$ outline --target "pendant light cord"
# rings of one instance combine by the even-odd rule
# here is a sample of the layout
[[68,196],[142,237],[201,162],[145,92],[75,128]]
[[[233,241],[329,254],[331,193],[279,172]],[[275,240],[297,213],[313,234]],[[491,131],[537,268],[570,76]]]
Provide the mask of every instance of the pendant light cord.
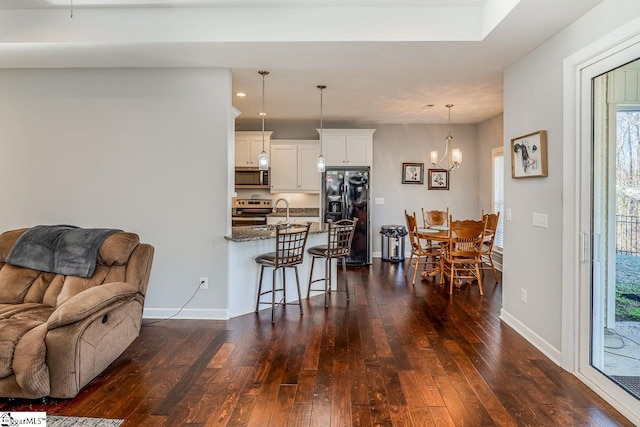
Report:
[[322,86],[318,86],[320,89],[320,96],[321,100],[320,105],[320,139],[321,145],[320,143],[321,152],[320,154],[322,157],[323,153],[323,148],[322,144],[323,140],[323,91],[325,87],[325,86],[320,85]]
[[265,152],[264,145],[265,141],[265,137],[264,133],[265,133],[264,125],[265,121],[265,75],[269,72],[263,71],[259,72],[262,76],[262,105],[261,109],[262,125],[262,152]]

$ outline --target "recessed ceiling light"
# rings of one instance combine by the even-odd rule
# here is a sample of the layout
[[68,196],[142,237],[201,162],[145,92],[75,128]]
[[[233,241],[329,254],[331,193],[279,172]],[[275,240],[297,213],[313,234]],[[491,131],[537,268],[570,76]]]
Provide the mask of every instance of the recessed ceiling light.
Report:
[[247,95],[246,93],[242,92],[237,92],[236,91],[235,96],[239,97],[243,98],[241,97],[246,97]]
[[425,105],[421,108],[423,109],[428,110],[433,108],[434,106],[434,104],[429,104]]

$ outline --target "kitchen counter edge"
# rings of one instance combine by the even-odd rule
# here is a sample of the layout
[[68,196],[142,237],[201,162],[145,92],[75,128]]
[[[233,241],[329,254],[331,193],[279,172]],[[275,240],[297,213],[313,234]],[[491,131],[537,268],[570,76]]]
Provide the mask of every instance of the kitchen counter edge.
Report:
[[[232,228],[232,234],[223,237],[230,242],[240,242],[257,241],[269,239],[275,239],[275,229],[263,230],[257,230],[252,226],[237,226]],[[312,222],[309,232],[310,234],[325,233],[327,230],[326,224],[321,224],[317,222]]]

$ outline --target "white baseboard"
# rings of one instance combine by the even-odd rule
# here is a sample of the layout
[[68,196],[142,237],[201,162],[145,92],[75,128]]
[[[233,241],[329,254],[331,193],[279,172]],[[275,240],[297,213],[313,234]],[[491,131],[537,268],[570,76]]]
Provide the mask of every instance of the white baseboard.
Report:
[[376,251],[372,251],[372,258],[381,258],[382,256],[381,250],[380,252]]
[[503,309],[501,309],[500,316],[499,318],[513,329],[559,366],[562,366],[562,356],[561,352],[509,313]]
[[165,319],[174,316],[173,319],[196,319],[219,320],[229,320],[228,311],[225,309],[204,309],[184,308],[180,313],[176,315],[180,309],[178,308],[145,308],[143,312],[143,318],[148,319]]

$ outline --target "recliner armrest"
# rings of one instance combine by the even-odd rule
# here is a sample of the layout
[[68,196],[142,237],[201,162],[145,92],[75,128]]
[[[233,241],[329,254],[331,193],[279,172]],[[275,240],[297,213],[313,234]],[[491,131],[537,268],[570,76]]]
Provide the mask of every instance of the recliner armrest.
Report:
[[87,289],[74,296],[56,308],[49,318],[47,322],[49,330],[70,324],[86,318],[92,314],[110,305],[126,300],[130,299],[139,293],[137,287],[131,283],[123,282],[112,282]]

